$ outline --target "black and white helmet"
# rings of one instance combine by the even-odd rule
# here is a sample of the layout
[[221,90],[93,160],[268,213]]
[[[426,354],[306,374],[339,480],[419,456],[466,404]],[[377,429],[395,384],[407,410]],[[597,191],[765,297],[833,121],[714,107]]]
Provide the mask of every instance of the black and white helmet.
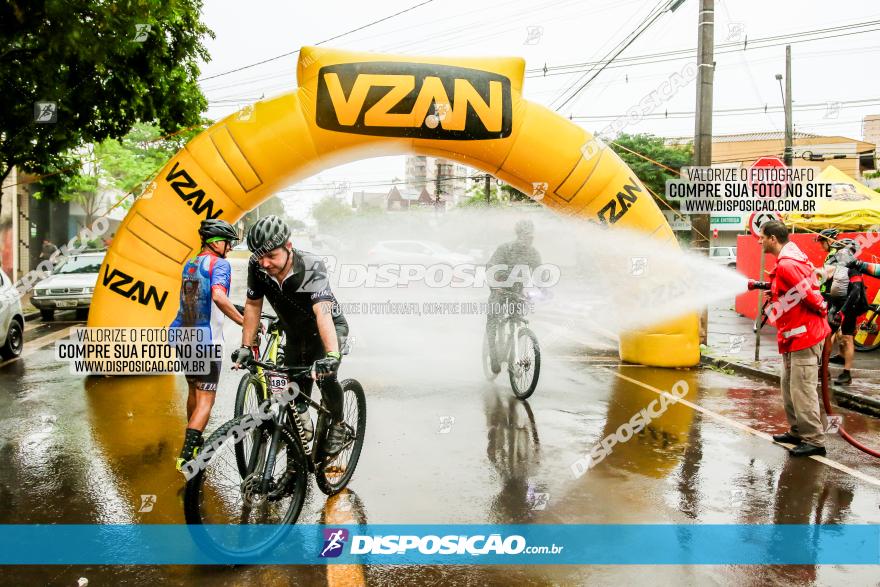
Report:
[[290,237],[291,231],[289,226],[279,217],[275,215],[268,215],[258,220],[249,230],[246,240],[248,249],[255,255],[263,255],[274,249],[285,245]]
[[840,232],[838,229],[830,228],[829,229],[825,229],[819,232],[816,237],[816,241],[827,240],[830,242],[834,241],[838,236]]
[[859,244],[856,240],[849,238],[845,238],[837,241],[836,246],[843,248],[849,249],[853,254],[857,254],[860,252],[860,248]]

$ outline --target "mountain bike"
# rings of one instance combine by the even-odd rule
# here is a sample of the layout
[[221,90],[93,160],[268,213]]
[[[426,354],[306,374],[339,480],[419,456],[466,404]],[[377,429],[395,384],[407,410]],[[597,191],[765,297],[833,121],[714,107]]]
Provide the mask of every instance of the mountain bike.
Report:
[[[257,415],[249,413],[226,422],[209,437],[196,461],[196,473],[186,484],[184,495],[185,519],[198,543],[209,552],[227,559],[250,560],[278,544],[298,518],[304,503],[309,473],[314,474],[319,488],[330,496],[344,489],[354,473],[363,445],[366,420],[366,400],[362,386],[354,379],[343,379],[343,422],[346,429],[346,443],[336,456],[327,456],[323,449],[331,421],[330,413],[324,405],[299,392],[301,382],[312,376],[311,367],[277,365],[263,361],[252,360],[245,366],[254,373],[259,367],[268,379],[271,400],[264,403]],[[294,412],[293,403],[295,399],[306,403],[318,413],[313,440],[307,441],[301,420]],[[242,476],[235,447],[250,438],[250,449],[244,452],[245,468]],[[243,526],[238,531],[229,525]]]
[[[504,297],[496,331],[495,347],[499,363],[507,365],[509,379],[514,395],[519,399],[527,399],[535,390],[540,372],[541,358],[540,348],[537,337],[528,327],[528,323],[521,310],[524,304],[530,304],[537,295],[525,295],[512,292],[504,292]],[[483,341],[482,361],[484,374],[489,381],[494,380],[498,375],[492,372],[488,328]]]

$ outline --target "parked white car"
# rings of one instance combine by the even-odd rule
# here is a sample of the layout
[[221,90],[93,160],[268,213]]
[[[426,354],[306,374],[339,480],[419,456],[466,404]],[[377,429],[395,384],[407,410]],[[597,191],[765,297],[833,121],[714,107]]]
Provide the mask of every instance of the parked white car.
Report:
[[725,265],[729,267],[735,268],[737,259],[736,247],[728,246],[721,246],[719,247],[710,247],[709,256],[710,260],[719,264]]
[[0,269],[0,357],[7,360],[19,357],[23,349],[24,339],[23,333],[24,327],[24,319],[19,294],[12,280]]
[[86,252],[70,256],[47,277],[36,284],[31,300],[32,305],[38,308],[44,321],[52,321],[56,310],[76,309],[77,319],[86,319],[92,299],[94,290],[98,280],[100,267],[106,254],[106,250],[96,252]]
[[442,264],[451,265],[475,263],[473,256],[453,252],[438,243],[430,241],[408,240],[390,240],[388,241],[380,241],[368,251],[367,262],[371,265],[379,265],[389,263],[428,265]]

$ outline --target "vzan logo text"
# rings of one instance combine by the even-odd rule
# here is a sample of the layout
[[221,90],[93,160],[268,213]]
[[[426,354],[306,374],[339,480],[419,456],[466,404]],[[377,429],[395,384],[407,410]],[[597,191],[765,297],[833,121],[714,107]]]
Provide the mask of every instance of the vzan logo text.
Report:
[[[135,282],[133,277],[117,269],[110,269],[109,265],[105,265],[102,285],[109,286],[110,290],[126,298],[137,302],[142,305],[148,305],[151,301],[157,310],[162,310],[168,295],[168,291],[164,291],[160,297],[155,286],[150,286],[147,288],[144,282],[139,280]],[[122,287],[134,283],[126,289]]]
[[643,192],[634,178],[629,178],[633,185],[627,184],[624,185],[622,191],[618,192],[615,197],[607,202],[597,213],[598,219],[601,226],[617,223],[638,199],[636,192]]
[[[184,168],[178,171],[179,162],[175,162],[173,167],[166,177],[166,180],[181,199],[187,203],[192,209],[195,214],[200,215],[204,210],[206,219],[214,219],[218,217],[222,214],[223,210],[219,209],[214,213],[214,203],[212,199],[206,197],[204,190],[198,188],[197,184],[187,172]],[[184,188],[192,190],[187,193],[184,192]],[[182,181],[172,181],[177,179],[182,177]]]
[[[371,135],[449,140],[475,140],[508,138],[512,129],[512,113],[510,80],[503,75],[474,69],[433,64],[382,62],[365,62],[325,66],[319,69],[316,114],[317,126],[329,130]],[[427,119],[439,112],[443,113],[435,118],[431,129]]]

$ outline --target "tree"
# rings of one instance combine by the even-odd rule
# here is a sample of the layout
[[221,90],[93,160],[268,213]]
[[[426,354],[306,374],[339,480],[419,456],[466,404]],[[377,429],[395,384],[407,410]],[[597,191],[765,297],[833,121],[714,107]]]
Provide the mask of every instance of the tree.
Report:
[[168,137],[163,136],[158,126],[138,122],[122,139],[108,139],[97,145],[86,145],[70,151],[59,156],[65,167],[40,180],[40,190],[32,195],[38,199],[55,199],[80,203],[85,213],[85,225],[89,227],[97,215],[102,201],[101,192],[107,188],[137,195],[141,193],[151,179],[184,145],[187,141],[201,131],[200,127]]
[[665,197],[665,185],[666,179],[678,178],[677,175],[643,158],[629,152],[623,147],[645,156],[678,172],[682,166],[691,165],[693,153],[693,147],[690,143],[682,146],[666,144],[664,139],[650,134],[629,134],[623,133],[618,136],[610,146],[624,161],[644,184],[660,197]]
[[[498,188],[497,181],[491,180],[490,187],[489,206],[496,206],[508,205],[512,202],[527,202],[532,201],[532,198],[508,184],[504,184]],[[483,206],[487,205],[485,193],[485,183],[484,179],[480,179],[466,191],[468,198],[463,201],[458,205],[462,207]]]
[[70,165],[69,153],[81,146],[124,136],[137,121],[154,122],[166,133],[198,123],[207,103],[197,84],[198,62],[210,59],[201,37],[214,34],[200,21],[201,0],[148,0],[113,2],[53,0],[10,1],[0,4],[0,181],[4,180],[15,165],[27,173],[67,172],[73,166],[75,176],[81,165]]
[[191,129],[166,137],[156,124],[136,123],[127,134],[119,139],[108,139],[99,144],[95,150],[95,158],[103,179],[111,186],[126,193],[140,194],[155,175],[188,141],[202,131],[202,127],[209,125],[211,121],[203,120],[201,124]]
[[332,196],[325,196],[312,206],[311,212],[316,221],[321,232],[328,232],[334,227],[352,218],[353,214],[352,208],[344,202]]
[[296,228],[288,217],[287,218],[283,203],[277,195],[273,196],[261,203],[255,208],[246,213],[242,219],[245,231],[255,224],[259,218],[271,215],[275,215],[281,217],[290,225],[292,230]]

